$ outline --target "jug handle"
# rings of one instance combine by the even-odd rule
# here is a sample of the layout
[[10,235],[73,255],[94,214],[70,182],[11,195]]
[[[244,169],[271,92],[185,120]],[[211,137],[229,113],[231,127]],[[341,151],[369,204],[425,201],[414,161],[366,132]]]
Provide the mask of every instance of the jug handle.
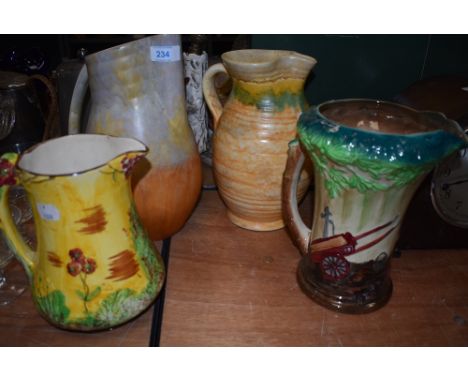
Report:
[[32,80],[36,80],[40,82],[47,88],[49,97],[49,105],[47,113],[47,117],[43,116],[45,125],[44,126],[44,132],[42,137],[42,141],[52,138],[51,133],[54,123],[54,119],[57,113],[58,109],[58,104],[56,90],[50,81],[43,75],[36,74],[29,77],[28,81]]
[[299,213],[297,197],[297,187],[300,174],[305,159],[298,140],[294,140],[289,143],[288,156],[285,170],[283,175],[282,194],[282,204],[283,218],[288,228],[295,243],[303,256],[307,255],[311,230],[307,227]]
[[68,124],[68,134],[80,134],[80,126],[81,112],[84,100],[88,86],[88,73],[86,64],[84,64],[77,78],[73,92],[70,105],[69,119]]
[[215,130],[218,124],[220,118],[223,112],[223,107],[221,103],[218,95],[215,88],[214,84],[215,76],[220,73],[228,74],[223,64],[221,62],[210,67],[206,72],[203,79],[203,93],[207,104],[209,109],[213,116],[213,130]]
[[12,218],[8,197],[10,186],[18,184],[18,180],[14,173],[14,167],[18,158],[18,154],[14,153],[4,153],[0,159],[0,228],[3,232],[9,247],[23,266],[29,278],[31,278],[35,267],[35,253],[27,243],[19,232]]

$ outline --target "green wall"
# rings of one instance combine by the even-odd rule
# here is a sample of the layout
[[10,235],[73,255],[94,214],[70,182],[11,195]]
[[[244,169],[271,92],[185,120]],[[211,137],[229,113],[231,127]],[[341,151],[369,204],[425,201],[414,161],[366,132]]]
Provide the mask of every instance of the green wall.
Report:
[[318,61],[306,85],[306,97],[313,105],[331,99],[360,97],[382,99],[390,99],[414,82],[420,79],[440,75],[460,75],[468,77],[468,35],[273,35],[252,35],[252,48],[294,50],[315,57]]

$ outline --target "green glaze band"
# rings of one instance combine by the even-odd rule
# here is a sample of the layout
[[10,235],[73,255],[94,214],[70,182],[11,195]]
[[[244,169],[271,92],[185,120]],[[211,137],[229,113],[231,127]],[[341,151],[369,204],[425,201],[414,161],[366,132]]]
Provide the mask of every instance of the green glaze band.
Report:
[[396,134],[386,134],[352,128],[334,123],[322,117],[315,108],[302,114],[298,122],[298,136],[314,161],[317,169],[324,177],[325,186],[331,198],[335,198],[344,190],[350,188],[356,189],[363,193],[370,190],[375,191],[384,191],[393,187],[402,187],[412,182],[425,173],[429,171],[443,158],[463,146],[463,141],[458,137],[443,130],[436,130],[430,132],[404,135]]
[[306,100],[302,91],[297,93],[286,90],[280,93],[275,93],[271,90],[255,94],[250,92],[239,84],[234,83],[233,85],[232,94],[236,100],[245,105],[254,106],[259,110],[272,111],[282,111],[287,108],[300,108],[300,110],[306,110]]

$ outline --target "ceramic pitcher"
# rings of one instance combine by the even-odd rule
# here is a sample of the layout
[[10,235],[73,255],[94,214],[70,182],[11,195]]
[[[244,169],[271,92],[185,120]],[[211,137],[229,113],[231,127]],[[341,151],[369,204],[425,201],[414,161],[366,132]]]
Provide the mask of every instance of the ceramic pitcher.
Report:
[[[416,189],[425,176],[438,162],[466,144],[466,137],[457,123],[445,118],[442,114],[431,112],[421,112],[396,104],[371,100],[339,100],[325,103],[303,114],[298,121],[298,140],[291,142],[287,166],[284,174],[283,195],[283,211],[291,234],[302,255],[297,272],[298,281],[304,292],[317,302],[329,308],[350,313],[367,312],[383,306],[391,296],[392,284],[389,272],[390,259],[399,234],[399,229],[405,212]],[[298,212],[295,193],[299,169],[304,159],[302,147],[314,163],[315,179],[315,197],[313,223],[310,230],[303,222]]]
[[[307,108],[304,93],[304,83],[310,71],[317,62],[314,58],[290,51],[259,50],[250,49],[229,52],[222,55],[223,63],[212,66],[206,73],[203,84],[205,99],[214,119],[213,156],[214,175],[219,192],[227,207],[228,218],[235,224],[249,230],[266,231],[278,229],[284,226],[281,211],[281,188],[282,176],[287,158],[288,142],[295,138],[297,117]],[[223,109],[214,87],[214,77],[221,72],[226,73],[232,78],[233,88]],[[298,188],[298,198],[302,198],[309,184],[309,175],[303,170]]]
[[183,226],[195,206],[201,191],[201,163],[193,133],[188,123],[185,105],[185,94],[180,35],[157,35],[134,41],[86,56],[85,60],[86,64],[81,71],[76,84],[70,107],[69,130],[71,134],[79,133],[79,123],[83,101],[89,83],[91,98],[90,113],[85,132],[133,137],[145,143],[150,149],[147,158],[137,165],[134,175],[134,195],[138,212],[153,241],[167,238],[176,232]]
[[[133,139],[83,134],[50,140],[25,151],[20,157],[13,153],[3,154],[0,163],[0,224],[12,249],[29,277],[33,299],[40,314],[51,323],[62,328],[85,331],[104,329],[121,324],[138,315],[152,303],[162,286],[164,275],[164,266],[159,254],[143,228],[134,205],[129,180],[132,167],[148,151],[145,145]],[[33,212],[37,242],[36,251],[29,247],[18,232],[12,221],[7,199],[10,186],[18,183],[25,187]]]

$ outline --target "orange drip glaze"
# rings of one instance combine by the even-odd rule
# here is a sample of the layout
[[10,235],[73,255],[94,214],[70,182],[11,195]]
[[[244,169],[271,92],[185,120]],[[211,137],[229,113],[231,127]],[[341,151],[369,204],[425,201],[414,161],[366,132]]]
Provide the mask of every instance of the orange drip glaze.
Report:
[[[147,173],[139,180],[135,181],[134,196],[138,213],[152,240],[161,240],[169,237],[181,229],[191,214],[198,200],[201,191],[202,181],[201,161],[197,152],[187,160],[177,165],[162,167],[151,167]],[[136,179],[138,179],[138,169],[135,169]]]

